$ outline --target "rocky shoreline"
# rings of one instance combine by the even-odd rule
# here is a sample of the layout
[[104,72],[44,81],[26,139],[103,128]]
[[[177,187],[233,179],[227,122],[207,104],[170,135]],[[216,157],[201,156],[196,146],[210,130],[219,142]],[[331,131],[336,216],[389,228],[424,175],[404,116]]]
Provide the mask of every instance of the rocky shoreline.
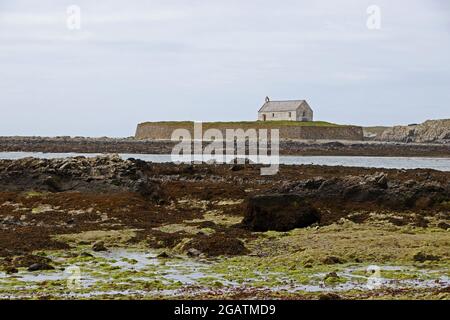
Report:
[[419,124],[411,124],[407,126],[395,126],[387,129],[377,136],[375,139],[382,141],[412,142],[421,143],[427,142],[450,143],[450,119],[442,119],[440,120],[429,120]]
[[109,156],[89,158],[83,157],[66,158],[49,160],[45,159],[27,158],[17,161],[0,161],[0,191],[23,191],[32,190],[40,192],[105,192],[134,192],[155,199],[161,199],[161,189],[158,182],[152,181],[142,172],[139,165],[144,162],[129,160],[122,160],[118,155],[109,155]]
[[[159,297],[169,289],[181,298],[262,298],[311,299],[322,298],[322,289],[344,299],[398,296],[417,298],[448,298],[448,285],[437,271],[433,274],[435,284],[427,288],[412,286],[400,292],[384,288],[369,292],[346,275],[374,264],[393,265],[426,271],[430,269],[448,271],[450,234],[450,173],[423,169],[409,170],[354,168],[302,165],[281,167],[278,175],[261,177],[259,165],[160,164],[131,159],[123,160],[114,155],[92,158],[0,160],[0,279],[0,296],[20,297],[25,293],[35,298],[40,294],[46,297],[62,298],[67,290],[59,280],[40,281],[38,292],[32,285],[29,292],[23,289],[29,276],[37,273],[52,280],[60,270],[76,265],[97,281],[95,285],[75,290],[73,294],[90,294],[100,291],[106,299],[109,291],[122,292],[128,297],[139,298]],[[405,276],[404,271],[385,273],[401,284]],[[203,277],[186,280],[186,269],[193,265],[192,274],[204,273]],[[177,278],[167,278],[178,269],[182,274]],[[311,291],[305,283],[313,286],[317,281],[319,288]],[[346,281],[349,289],[337,289]]]
[[[116,153],[139,154],[170,154],[176,143],[171,141],[159,140],[136,140],[132,138],[105,138],[67,137],[0,137],[0,152],[32,152],[55,153]],[[415,143],[364,141],[305,141],[284,140],[280,142],[280,155],[331,156],[373,156],[424,157],[450,157],[450,144]]]

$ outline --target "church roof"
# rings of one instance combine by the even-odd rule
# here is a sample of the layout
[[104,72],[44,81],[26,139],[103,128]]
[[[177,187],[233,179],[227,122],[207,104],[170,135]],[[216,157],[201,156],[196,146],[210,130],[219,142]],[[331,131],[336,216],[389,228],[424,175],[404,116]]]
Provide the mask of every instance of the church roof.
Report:
[[310,108],[309,107],[305,100],[289,100],[287,101],[269,101],[264,104],[259,111],[260,112],[280,112],[295,111],[300,107],[303,105],[308,108]]

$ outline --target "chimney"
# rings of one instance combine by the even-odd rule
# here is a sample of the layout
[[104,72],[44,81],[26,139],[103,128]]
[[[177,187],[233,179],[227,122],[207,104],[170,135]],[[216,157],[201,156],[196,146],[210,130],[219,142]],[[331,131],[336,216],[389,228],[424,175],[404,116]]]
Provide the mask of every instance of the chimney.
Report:
[[267,104],[270,100],[271,99],[267,96],[266,95],[265,101]]

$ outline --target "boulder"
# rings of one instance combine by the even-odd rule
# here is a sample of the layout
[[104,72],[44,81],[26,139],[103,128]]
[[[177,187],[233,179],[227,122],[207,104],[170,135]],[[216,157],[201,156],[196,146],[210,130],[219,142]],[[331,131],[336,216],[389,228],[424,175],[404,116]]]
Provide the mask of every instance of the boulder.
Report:
[[99,241],[93,244],[95,245],[92,246],[92,250],[96,252],[105,251],[107,251],[107,248],[105,246],[103,241]]
[[223,233],[216,233],[209,235],[198,235],[187,243],[184,248],[189,256],[200,256],[203,254],[210,257],[221,256],[232,256],[248,254],[249,252],[242,241],[243,240],[238,239],[235,237],[227,235]]
[[161,252],[161,253],[157,255],[157,258],[163,259],[167,259],[171,257],[170,256],[166,251],[165,251]]
[[28,255],[17,256],[12,259],[12,266],[16,268],[25,267],[30,267],[33,265],[37,264],[42,265],[46,264],[47,265],[51,263],[51,259],[42,256],[36,255],[26,254]]
[[450,229],[450,224],[444,221],[442,221],[438,223],[437,226],[439,228],[446,230]]
[[187,250],[187,255],[193,257],[199,257],[201,254],[202,256],[202,252],[194,248],[191,248]]
[[320,221],[320,213],[313,207],[301,196],[294,194],[272,194],[270,195],[260,195],[249,198],[244,219],[242,222],[243,226],[254,231],[266,231],[270,230],[279,231],[287,231],[296,228],[301,228],[309,226]]
[[320,294],[318,299],[321,300],[342,300],[342,297],[337,294],[333,293],[322,293],[324,294]]
[[46,263],[35,263],[28,267],[28,271],[34,272],[32,271],[49,270],[54,270],[54,267]]
[[430,254],[419,251],[421,252],[417,252],[413,257],[413,260],[417,262],[434,261],[439,261],[440,259],[440,257],[435,255]]
[[14,274],[19,272],[19,271],[16,267],[12,266],[6,266],[4,269],[5,273],[8,274]]
[[343,262],[339,257],[331,256],[326,256],[322,261],[323,264],[329,265],[338,264],[342,264]]
[[329,281],[333,282],[339,279],[340,279],[340,278],[336,272],[331,272],[327,274],[326,274],[324,278],[324,282]]
[[83,252],[78,256],[83,257],[89,258],[93,257],[93,255],[87,252]]

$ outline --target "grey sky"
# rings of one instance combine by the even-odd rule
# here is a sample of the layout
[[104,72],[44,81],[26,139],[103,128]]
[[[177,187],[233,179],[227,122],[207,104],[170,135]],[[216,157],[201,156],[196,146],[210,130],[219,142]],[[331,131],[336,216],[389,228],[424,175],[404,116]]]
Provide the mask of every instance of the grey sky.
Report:
[[[163,120],[254,120],[266,94],[275,99],[307,99],[314,110],[316,120],[365,125],[388,125],[421,122],[427,119],[450,118],[450,6],[446,0],[371,0],[310,1],[290,0],[216,0],[100,1],[0,0],[0,135],[45,135],[132,136],[137,122]],[[78,5],[81,9],[81,30],[69,30],[66,26],[66,10],[69,5]],[[381,8],[381,30],[369,30],[366,25],[368,6],[374,4]]]

